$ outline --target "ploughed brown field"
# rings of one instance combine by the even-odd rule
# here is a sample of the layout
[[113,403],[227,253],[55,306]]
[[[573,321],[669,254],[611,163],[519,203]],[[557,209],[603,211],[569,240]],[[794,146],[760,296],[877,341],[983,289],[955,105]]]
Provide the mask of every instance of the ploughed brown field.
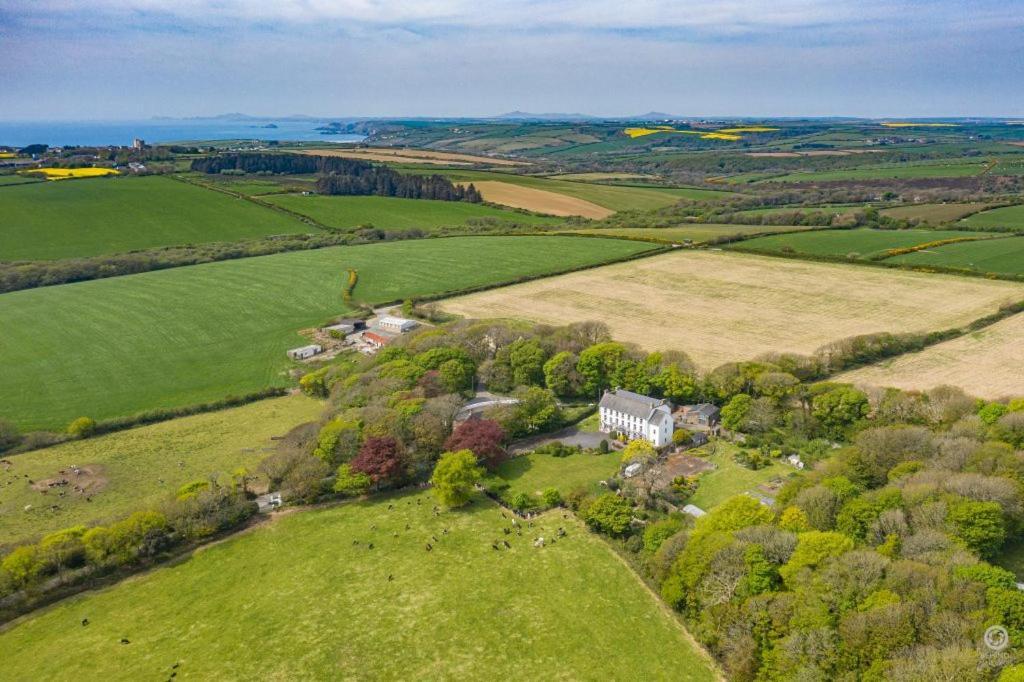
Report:
[[560,217],[577,216],[595,219],[601,219],[612,215],[615,211],[585,200],[552,191],[538,189],[500,181],[485,180],[473,183],[485,201],[496,204]]
[[750,359],[770,351],[808,354],[826,343],[856,335],[879,332],[921,332],[960,326],[995,311],[1000,305],[1024,298],[1024,286],[1014,283],[839,264],[818,263],[714,251],[681,251],[449,299],[441,304],[445,311],[475,318],[507,317],[554,325],[596,319],[607,323],[615,339],[635,343],[648,350],[678,350],[686,352],[702,367],[711,368],[725,362]]

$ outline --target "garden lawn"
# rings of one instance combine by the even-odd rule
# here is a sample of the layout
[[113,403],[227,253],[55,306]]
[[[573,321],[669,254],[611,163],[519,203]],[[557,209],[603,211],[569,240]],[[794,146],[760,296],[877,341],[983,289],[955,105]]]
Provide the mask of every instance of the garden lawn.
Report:
[[161,176],[106,178],[36,183],[5,187],[0,190],[0,215],[3,219],[0,229],[0,261],[60,259],[101,255],[165,246],[259,238],[268,235],[311,232],[310,227],[294,217],[238,198]]
[[901,263],[914,266],[936,266],[962,269],[975,272],[1017,276],[1024,275],[1024,237],[1009,237],[1004,238],[948,245],[919,251],[887,259],[887,262]]
[[626,257],[654,247],[639,242],[573,237],[537,236],[533,237],[465,237],[394,242],[278,254],[0,294],[0,418],[11,420],[23,428],[63,428],[74,418],[85,415],[99,419],[208,401],[290,382],[282,371],[290,366],[285,350],[308,342],[298,332],[350,311],[342,297],[349,267],[359,272],[354,297],[360,303],[379,303],[496,284]]
[[507,495],[508,499],[521,492],[538,499],[545,488],[554,487],[564,496],[577,489],[584,489],[592,493],[599,493],[604,490],[598,483],[612,477],[619,471],[621,454],[615,451],[604,454],[592,454],[580,453],[562,457],[555,457],[547,454],[533,453],[516,456],[502,463],[493,473],[493,477],[500,478],[509,484]]
[[662,228],[609,228],[579,229],[571,230],[572,233],[612,237],[622,237],[651,240],[667,243],[679,243],[687,241],[706,242],[728,237],[778,233],[808,230],[813,228],[794,226],[741,225],[710,224],[695,224]]
[[747,493],[763,496],[764,492],[757,489],[761,485],[777,479],[783,479],[793,475],[797,470],[779,460],[760,470],[748,469],[735,461],[735,454],[740,451],[740,447],[725,441],[717,441],[688,452],[692,455],[698,456],[715,465],[715,469],[699,475],[697,492],[686,502],[708,511],[734,496]]
[[905,248],[936,241],[959,238],[977,239],[992,236],[987,233],[955,230],[931,230],[921,229],[899,230],[880,230],[865,228],[839,231],[835,229],[767,236],[749,240],[733,245],[728,248],[743,251],[774,252],[781,254],[791,253],[818,256],[847,257],[852,254],[861,259],[878,256],[890,249]]
[[[601,539],[588,533],[579,522],[559,511],[540,516],[524,536],[502,534],[508,523],[497,506],[481,499],[466,509],[433,515],[433,497],[424,492],[280,516],[264,527],[199,552],[179,565],[162,568],[102,591],[67,600],[0,633],[4,676],[11,679],[168,679],[172,669],[185,679],[587,680],[606,679],[700,681],[716,677],[678,622]],[[560,525],[568,535],[542,548],[533,548],[532,537],[554,538]],[[492,544],[508,537],[512,549],[492,550]]]
[[[0,545],[23,541],[45,533],[79,524],[91,525],[126,516],[132,512],[158,505],[183,484],[212,475],[229,475],[241,466],[255,474],[255,467],[272,447],[271,437],[284,435],[297,425],[318,419],[324,404],[300,394],[260,401],[239,407],[177,419],[8,457],[10,468],[0,465]],[[72,490],[83,479],[70,474],[58,474],[73,464],[92,472],[86,480],[97,482],[81,495]],[[44,496],[28,482],[66,477],[72,485],[51,490]],[[62,488],[66,493],[63,498],[57,496]]]
[[290,194],[263,196],[266,201],[309,217],[325,226],[342,229],[370,226],[382,229],[403,230],[417,228],[425,230],[464,225],[473,221],[503,221],[542,225],[560,223],[559,219],[502,209],[474,203],[370,196],[334,196]]
[[1014,205],[976,213],[963,220],[963,224],[978,228],[1012,228],[1024,230],[1024,205]]

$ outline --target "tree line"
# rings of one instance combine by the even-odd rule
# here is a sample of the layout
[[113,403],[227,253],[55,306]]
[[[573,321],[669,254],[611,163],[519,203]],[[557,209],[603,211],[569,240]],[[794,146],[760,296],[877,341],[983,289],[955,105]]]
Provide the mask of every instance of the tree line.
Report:
[[315,189],[320,194],[343,195],[382,196],[478,203],[483,200],[473,184],[463,187],[440,175],[402,174],[390,168],[360,160],[338,157],[291,154],[236,153],[199,158],[192,161],[191,170],[209,174],[232,172],[286,174],[319,174]]

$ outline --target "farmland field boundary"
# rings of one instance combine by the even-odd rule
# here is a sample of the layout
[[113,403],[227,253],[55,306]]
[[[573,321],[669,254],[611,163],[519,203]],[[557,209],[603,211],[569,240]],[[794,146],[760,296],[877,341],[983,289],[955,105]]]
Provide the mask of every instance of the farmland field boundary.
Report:
[[[852,259],[839,255],[796,253],[788,253],[775,250],[744,247],[735,252],[795,260],[799,260],[826,263],[838,263],[869,267],[876,267],[934,274],[948,274],[986,279],[993,279],[1017,282],[1024,281],[1024,274],[1001,273],[980,271],[950,266],[932,265],[922,266],[891,262],[887,260]],[[989,239],[1006,238],[1024,238],[1024,234],[1015,233],[1000,237],[993,237]]]
[[[255,197],[231,190],[225,187],[220,187],[189,178],[177,173],[166,176],[181,182],[212,191],[219,192],[235,198],[244,200],[264,208],[276,211],[282,214],[287,215],[317,229],[330,232],[338,231],[320,223],[308,216],[303,215],[281,206],[261,200]],[[280,192],[287,195],[292,192]]]

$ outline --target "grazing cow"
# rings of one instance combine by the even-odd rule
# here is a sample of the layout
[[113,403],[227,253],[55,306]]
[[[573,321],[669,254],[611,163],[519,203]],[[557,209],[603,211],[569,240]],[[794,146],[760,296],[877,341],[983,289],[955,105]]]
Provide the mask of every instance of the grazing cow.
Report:
[[81,620],[81,624],[83,627],[89,625],[89,620],[88,618],[84,618]]
[[511,547],[510,543],[506,540],[503,540],[503,542],[504,546],[508,549],[512,548]]
[[427,543],[425,547],[426,551],[429,552],[432,550],[432,545],[428,543]]
[[123,645],[131,644],[129,640],[125,638],[121,638],[120,643]]

